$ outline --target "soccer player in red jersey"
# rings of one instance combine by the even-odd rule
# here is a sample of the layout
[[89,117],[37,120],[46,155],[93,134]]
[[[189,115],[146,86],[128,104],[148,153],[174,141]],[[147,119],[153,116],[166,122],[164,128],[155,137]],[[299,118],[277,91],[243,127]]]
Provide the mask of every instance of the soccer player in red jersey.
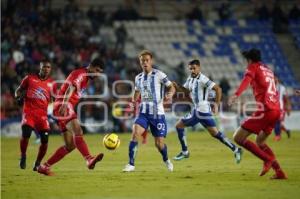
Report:
[[41,141],[38,154],[34,165],[33,170],[36,171],[36,170],[47,151],[48,146],[49,126],[47,115],[47,111],[48,105],[52,98],[53,98],[56,91],[56,85],[54,81],[50,78],[51,68],[51,64],[48,60],[44,60],[40,62],[40,70],[38,74],[34,74],[28,75],[23,79],[20,85],[15,92],[15,96],[18,101],[24,101],[22,117],[22,135],[20,141],[20,148],[21,152],[20,165],[21,170],[26,168],[26,153],[30,136],[31,136],[32,131],[39,133]]
[[[272,167],[275,171],[275,175],[271,179],[286,179],[287,177],[281,168],[272,150],[266,143],[266,139],[271,133],[276,123],[280,117],[280,110],[278,94],[275,84],[274,75],[272,71],[267,66],[261,62],[261,55],[259,50],[255,49],[251,49],[251,50],[243,52],[243,56],[247,59],[248,65],[243,79],[239,87],[236,91],[234,95],[229,98],[229,106],[237,100],[237,99],[248,86],[250,84],[253,90],[258,110],[239,127],[234,134],[234,139],[237,143],[245,148],[259,158],[264,161],[263,168],[259,176],[265,175]],[[253,133],[256,134],[256,144],[246,138]]]
[[90,63],[88,67],[84,68],[83,67],[75,70],[71,72],[62,86],[55,101],[54,106],[53,115],[57,120],[61,131],[62,131],[65,144],[57,149],[56,151],[45,163],[38,167],[38,171],[39,173],[51,176],[53,173],[50,169],[51,166],[61,160],[66,155],[72,151],[77,148],[83,157],[86,161],[88,169],[94,169],[96,163],[102,160],[104,154],[100,152],[97,156],[92,156],[89,151],[88,147],[83,137],[83,132],[78,119],[75,111],[75,107],[78,103],[84,91],[87,87],[89,79],[92,79],[99,74],[103,72],[104,64],[102,60],[97,58]]

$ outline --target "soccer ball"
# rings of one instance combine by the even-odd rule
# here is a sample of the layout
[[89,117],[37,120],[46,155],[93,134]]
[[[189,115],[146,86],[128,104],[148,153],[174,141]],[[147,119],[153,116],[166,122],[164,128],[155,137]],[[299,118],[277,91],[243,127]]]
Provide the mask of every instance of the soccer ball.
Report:
[[103,144],[106,148],[110,150],[114,150],[120,146],[120,140],[117,134],[113,133],[111,133],[106,135],[105,135],[103,139]]

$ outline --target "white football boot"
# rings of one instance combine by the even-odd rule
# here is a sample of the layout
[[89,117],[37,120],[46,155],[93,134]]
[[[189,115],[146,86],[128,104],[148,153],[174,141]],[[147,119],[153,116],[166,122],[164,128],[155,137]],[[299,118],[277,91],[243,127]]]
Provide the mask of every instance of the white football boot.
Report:
[[126,167],[123,169],[123,172],[133,172],[135,170],[135,166],[128,164],[124,166]]
[[167,169],[171,172],[172,172],[174,167],[171,161],[168,159],[169,160],[165,161],[165,163],[167,167]]

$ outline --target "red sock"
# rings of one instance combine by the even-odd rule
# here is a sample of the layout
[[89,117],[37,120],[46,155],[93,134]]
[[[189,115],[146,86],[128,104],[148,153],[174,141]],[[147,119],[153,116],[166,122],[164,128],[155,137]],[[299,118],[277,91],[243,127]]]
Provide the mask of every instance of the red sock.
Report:
[[245,140],[243,144],[241,145],[244,147],[249,151],[253,153],[256,156],[265,162],[266,161],[270,161],[274,159],[257,146],[257,145],[249,140]]
[[87,159],[91,158],[91,156],[89,152],[88,147],[82,135],[74,135],[74,142],[76,147],[80,152],[85,159]]
[[262,144],[264,145],[260,146],[261,149],[270,156],[274,158],[275,160],[275,155],[272,150],[267,144]]
[[29,139],[27,138],[23,138],[23,136],[20,140],[20,144],[21,156],[26,156],[26,152],[27,150]]
[[46,165],[50,167],[51,166],[62,159],[63,157],[69,153],[69,152],[66,148],[65,146],[60,146],[62,147],[58,148],[56,152],[47,160]]
[[45,155],[47,151],[48,145],[49,144],[44,144],[42,143],[39,148],[39,150],[36,161],[39,162],[41,162]]
[[281,168],[277,160],[275,160],[272,165],[272,168],[276,171],[281,170]]
[[[267,144],[263,144],[260,148],[266,153],[270,156],[275,159],[275,155],[272,150]],[[276,170],[280,170],[281,169],[279,164],[277,160],[276,159],[272,165],[272,167],[276,172]]]

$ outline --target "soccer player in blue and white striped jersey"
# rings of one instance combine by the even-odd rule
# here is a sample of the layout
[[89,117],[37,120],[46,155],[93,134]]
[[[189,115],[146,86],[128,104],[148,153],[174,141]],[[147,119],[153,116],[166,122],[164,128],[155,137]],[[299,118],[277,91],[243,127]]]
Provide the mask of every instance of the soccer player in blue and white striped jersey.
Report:
[[[186,93],[189,93],[194,105],[192,111],[187,115],[183,118],[178,121],[176,125],[176,128],[178,135],[179,140],[181,144],[182,150],[177,156],[172,159],[177,160],[181,160],[189,157],[189,153],[184,128],[189,126],[193,126],[200,123],[205,127],[212,136],[231,149],[234,153],[235,158],[237,163],[241,161],[242,149],[237,147],[221,132],[217,129],[215,121],[213,117],[212,112],[216,114],[218,112],[218,108],[221,101],[221,88],[203,74],[201,73],[200,60],[192,60],[189,64],[189,70],[191,74],[183,86],[178,86],[175,82],[173,83],[178,91],[182,91]],[[216,95],[215,99],[215,103],[212,109],[208,100],[209,93],[214,90]]]
[[[126,172],[130,172],[135,170],[134,162],[138,144],[138,137],[147,130],[149,126],[152,134],[155,139],[155,144],[157,148],[161,154],[164,161],[169,171],[173,171],[173,165],[168,157],[166,143],[165,145],[164,140],[167,134],[167,126],[164,113],[163,103],[164,99],[168,101],[172,100],[172,98],[175,92],[175,89],[172,83],[168,78],[166,74],[159,70],[153,68],[153,54],[149,51],[145,50],[140,53],[139,58],[140,64],[143,70],[143,72],[137,75],[135,79],[135,90],[132,103],[135,104],[141,95],[141,101],[139,109],[139,113],[134,123],[132,133],[132,138],[129,144],[129,162],[122,171]],[[165,87],[167,88],[167,92],[165,94]]]

